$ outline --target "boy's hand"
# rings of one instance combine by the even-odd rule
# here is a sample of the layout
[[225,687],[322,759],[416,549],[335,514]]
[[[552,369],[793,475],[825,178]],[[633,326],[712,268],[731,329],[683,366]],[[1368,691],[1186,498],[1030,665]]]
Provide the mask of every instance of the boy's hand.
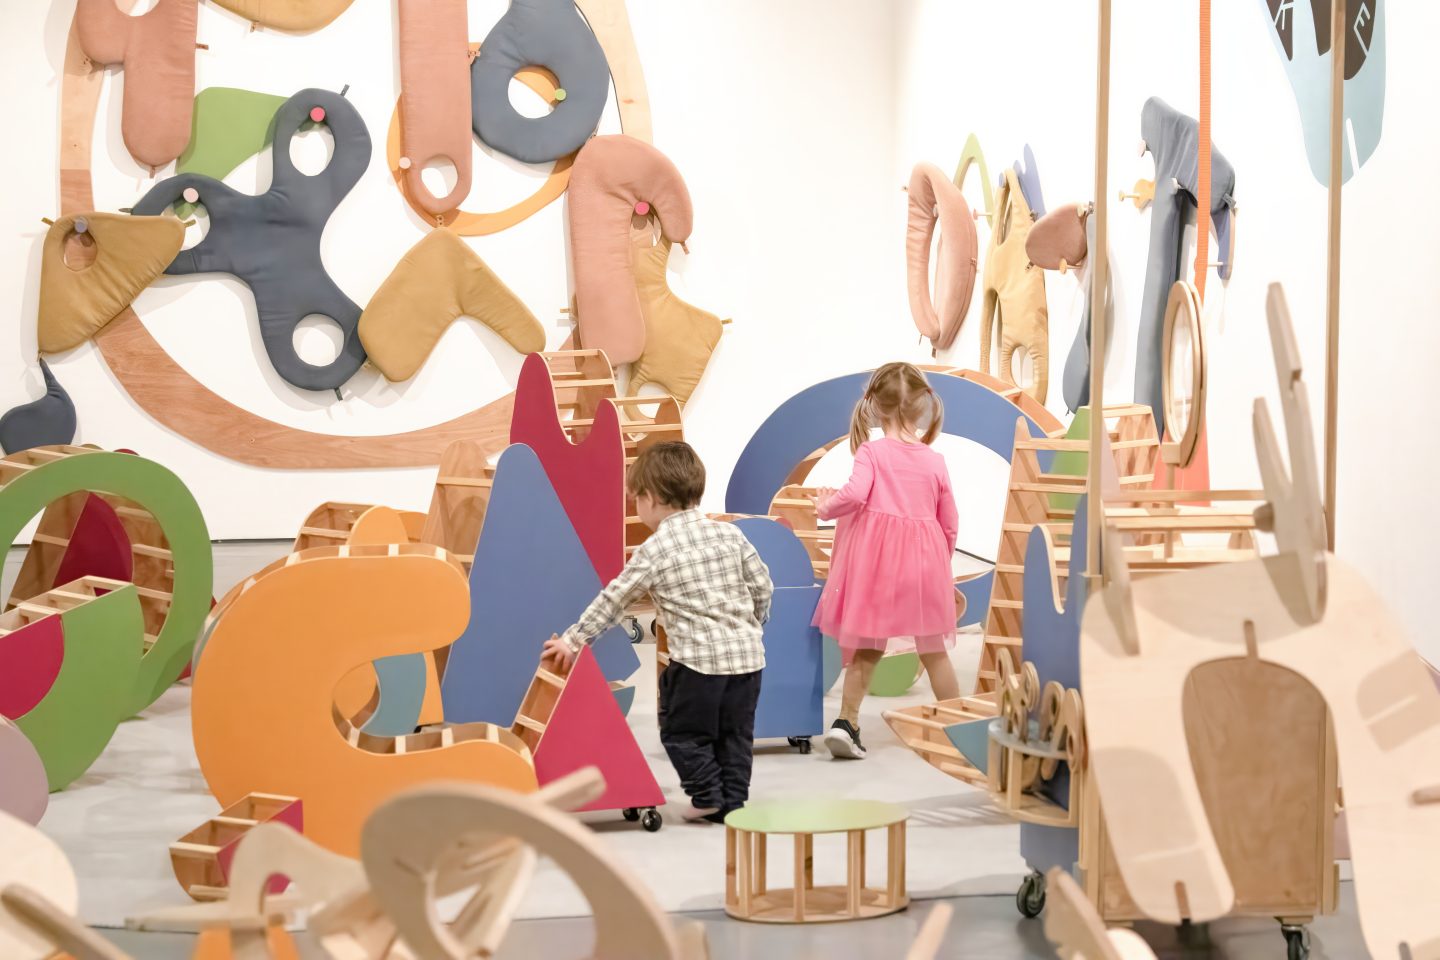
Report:
[[564,674],[570,670],[577,656],[557,634],[552,634],[551,638],[545,642],[542,651],[541,663],[550,661],[554,663],[557,672]]

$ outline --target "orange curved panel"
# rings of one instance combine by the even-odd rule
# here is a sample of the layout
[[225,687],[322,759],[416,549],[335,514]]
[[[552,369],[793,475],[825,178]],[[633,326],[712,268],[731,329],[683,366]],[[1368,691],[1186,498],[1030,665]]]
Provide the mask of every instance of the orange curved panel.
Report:
[[363,661],[436,650],[449,644],[467,626],[470,596],[463,572],[441,549],[416,545],[325,548],[294,555],[236,595],[216,625],[195,672],[192,717],[195,746],[203,776],[223,807],[255,791],[299,797],[305,803],[307,836],[342,855],[357,856],[361,825],[376,806],[397,792],[431,780],[453,780],[490,783],[525,792],[536,790],[535,770],[522,743],[507,732],[485,724],[460,725],[438,733],[392,738],[366,736],[335,716],[333,702],[339,681]]

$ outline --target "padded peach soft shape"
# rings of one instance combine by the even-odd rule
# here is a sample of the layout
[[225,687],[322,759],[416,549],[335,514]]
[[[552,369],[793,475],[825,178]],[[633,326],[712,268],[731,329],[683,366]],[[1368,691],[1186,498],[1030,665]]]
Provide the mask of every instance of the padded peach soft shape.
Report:
[[1085,260],[1088,250],[1086,231],[1087,207],[1083,204],[1065,204],[1034,221],[1024,245],[1030,262],[1043,269],[1050,270],[1060,269],[1062,262],[1068,268],[1075,268]]
[[[184,243],[185,228],[179,220],[166,216],[142,217],[103,213],[88,213],[59,218],[49,229],[43,243],[37,340],[40,352],[53,353],[68,350],[88,340],[132,303],[133,299],[165,270]],[[65,239],[76,229],[76,220],[83,220],[95,246],[95,259],[81,270],[72,270],[65,262]]]
[[[442,214],[459,206],[470,192],[472,171],[471,81],[466,0],[412,0],[398,5],[403,147],[408,164],[403,167],[407,193],[430,214]],[[447,195],[438,198],[423,182],[422,174],[425,164],[436,157],[449,159],[456,171],[456,183]]]
[[194,91],[198,0],[160,0],[150,12],[133,17],[120,10],[115,0],[79,0],[75,15],[81,47],[92,62],[105,65],[121,64],[124,68],[122,134],[127,149],[138,162],[152,168],[163,166],[181,155],[190,140]]
[[613,364],[630,363],[639,358],[645,349],[645,323],[632,272],[631,220],[637,203],[645,201],[660,221],[665,236],[683,245],[692,230],[692,208],[689,193],[677,168],[663,153],[646,143],[622,134],[593,137],[578,155],[571,174],[569,205],[570,238],[580,341],[589,349],[602,349]]
[[[917,328],[938,350],[948,347],[958,333],[970,305],[977,269],[978,243],[974,220],[959,188],[936,166],[921,162],[913,168],[908,188],[909,197],[906,244],[908,286],[910,309]],[[931,244],[937,220],[942,232],[938,247],[936,286],[937,307],[932,303],[929,286]]]
[[462,315],[476,318],[502,336],[517,351],[528,354],[545,349],[544,329],[532,313],[464,241],[447,229],[438,228],[430,232],[405,255],[370,300],[359,320],[359,337],[370,360],[389,381],[402,381],[414,376],[446,329]]

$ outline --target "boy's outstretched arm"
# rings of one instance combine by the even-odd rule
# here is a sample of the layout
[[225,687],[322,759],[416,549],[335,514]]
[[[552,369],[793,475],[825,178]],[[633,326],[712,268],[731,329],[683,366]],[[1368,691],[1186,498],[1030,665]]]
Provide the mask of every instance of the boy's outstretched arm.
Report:
[[544,646],[541,659],[556,659],[562,667],[568,667],[578,655],[582,647],[619,622],[628,606],[649,590],[653,579],[653,565],[643,544],[632,556],[620,573],[594,598],[577,622],[558,635],[554,635]]

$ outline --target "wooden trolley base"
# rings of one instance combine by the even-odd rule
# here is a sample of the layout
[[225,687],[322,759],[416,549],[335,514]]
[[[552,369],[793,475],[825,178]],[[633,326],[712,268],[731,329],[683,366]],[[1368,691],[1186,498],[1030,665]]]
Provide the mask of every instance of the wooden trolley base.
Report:
[[887,878],[885,888],[865,887],[866,830],[847,830],[847,858],[846,884],[815,887],[813,873],[813,833],[793,833],[794,887],[785,889],[767,890],[767,860],[768,834],[726,827],[726,889],[725,910],[730,916],[746,921],[776,923],[821,923],[873,918],[904,910],[910,903],[905,881],[906,823],[902,821],[886,826],[887,852]]

